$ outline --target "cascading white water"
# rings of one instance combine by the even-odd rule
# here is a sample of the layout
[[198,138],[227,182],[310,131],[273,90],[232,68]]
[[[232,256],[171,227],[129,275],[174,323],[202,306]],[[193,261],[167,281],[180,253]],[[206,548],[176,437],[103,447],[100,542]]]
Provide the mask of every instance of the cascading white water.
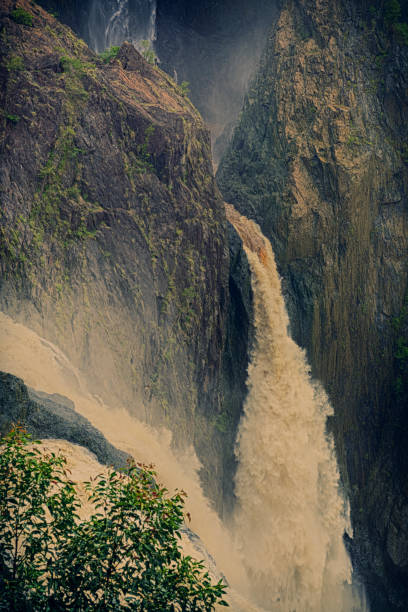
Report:
[[[200,536],[210,559],[214,556],[217,572],[223,572],[231,586],[229,597],[232,611],[239,612],[360,612],[367,608],[350,589],[351,570],[342,539],[347,523],[343,503],[338,491],[338,474],[332,446],[325,434],[326,417],[331,409],[322,390],[312,384],[304,354],[288,335],[288,319],[271,246],[255,224],[242,217],[231,207],[227,206],[227,216],[242,237],[252,273],[256,335],[256,343],[249,370],[249,392],[238,436],[236,451],[238,462],[236,480],[237,510],[234,517],[233,533],[235,541],[203,495],[198,478],[199,463],[193,451],[177,458],[170,446],[171,436],[167,431],[155,432],[135,419],[126,410],[109,407],[88,392],[82,376],[72,365],[62,351],[27,328],[0,312],[0,370],[20,376],[27,385],[42,391],[64,395],[73,400],[77,411],[91,421],[116,447],[129,453],[138,461],[155,464],[161,481],[170,490],[183,487],[189,494],[186,509],[193,517],[189,527]],[[80,472],[87,480],[96,462],[84,451],[81,456]],[[64,442],[64,452],[78,460],[78,454]]]
[[111,16],[105,28],[105,35],[106,47],[119,44],[129,37],[129,25],[128,2],[127,0],[118,0],[118,6],[116,11]]
[[157,5],[157,1],[155,0],[151,0],[150,3],[151,7],[150,10],[150,14],[149,25],[146,38],[151,44],[152,46],[156,38],[156,23]]
[[351,591],[351,568],[342,537],[347,525],[344,505],[338,490],[338,472],[332,443],[326,436],[326,417],[332,411],[323,390],[312,383],[305,355],[288,334],[288,319],[272,248],[255,223],[240,215],[232,206],[226,205],[227,216],[241,237],[252,273],[256,342],[248,372],[248,395],[240,425],[236,448],[238,463],[236,478],[236,493],[238,504],[234,519],[236,536],[244,555],[254,598],[267,609],[285,612],[346,612],[363,609],[361,602]]
[[101,2],[98,0],[93,0],[90,8],[89,21],[89,31],[90,45],[95,51],[99,53],[114,45],[119,45],[130,37],[129,26],[128,0],[112,0]]
[[136,44],[143,40],[148,40],[152,46],[156,37],[156,0],[143,0],[133,5],[130,11],[129,0],[93,0],[90,8],[88,24],[90,46],[97,52],[101,52],[112,46],[119,45],[126,41]]

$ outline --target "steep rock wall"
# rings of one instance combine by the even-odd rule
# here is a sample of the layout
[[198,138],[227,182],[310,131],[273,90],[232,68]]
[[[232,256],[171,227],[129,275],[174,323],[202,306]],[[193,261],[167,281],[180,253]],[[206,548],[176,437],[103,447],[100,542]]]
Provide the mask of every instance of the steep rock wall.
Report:
[[241,120],[216,176],[224,198],[246,215],[257,220],[273,244],[284,286],[294,339],[306,348],[315,376],[323,381],[335,408],[333,426],[342,476],[350,498],[354,531],[353,557],[367,584],[373,610],[405,610],[408,604],[408,583],[407,480],[398,457],[408,441],[406,411],[395,401],[393,385],[395,340],[393,321],[401,312],[407,288],[408,225],[406,140],[407,132],[407,50],[395,36],[387,36],[359,3],[336,0],[287,0],[270,36],[260,69],[248,93]]
[[71,31],[35,5],[23,0],[19,5],[32,16],[32,27],[12,20],[13,1],[0,0],[1,56],[0,82],[2,115],[0,127],[1,225],[1,264],[0,309],[64,349],[74,364],[87,373],[94,392],[111,402],[125,406],[147,422],[171,427],[177,443],[194,443],[205,463],[204,479],[220,507],[222,477],[217,480],[211,475],[222,474],[223,437],[215,426],[220,407],[220,372],[228,293],[228,258],[224,207],[213,180],[209,135],[197,111],[165,73],[145,62],[131,45],[123,45],[117,57],[105,65]]
[[[154,46],[159,58],[161,68],[177,79],[179,84],[188,82],[189,95],[211,128],[214,154],[217,162],[225,147],[242,105],[243,97],[249,79],[256,67],[264,45],[267,33],[277,13],[278,0],[255,0],[249,3],[245,0],[224,0],[218,3],[211,0],[156,0]],[[134,41],[149,37],[142,25],[148,23],[154,3],[150,0],[128,0],[119,4],[113,0],[65,0],[62,4],[55,0],[40,0],[40,4],[50,11],[54,12],[94,49],[103,51],[103,42],[114,38],[107,36],[112,25],[111,17],[120,13],[126,25],[119,30],[123,40]]]

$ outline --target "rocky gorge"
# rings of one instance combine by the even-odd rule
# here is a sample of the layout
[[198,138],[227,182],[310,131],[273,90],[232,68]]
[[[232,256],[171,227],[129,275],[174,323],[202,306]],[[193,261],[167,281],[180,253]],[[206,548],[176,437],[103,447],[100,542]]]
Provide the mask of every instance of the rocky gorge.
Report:
[[[287,0],[277,3],[158,2],[154,45],[161,64],[151,64],[127,41],[112,56],[98,56],[67,27],[36,4],[23,0],[17,4],[32,17],[29,25],[12,18],[16,2],[0,0],[1,128],[0,309],[64,350],[73,364],[86,374],[92,391],[108,402],[116,402],[147,423],[170,428],[176,448],[193,444],[201,463],[201,482],[221,516],[227,517],[234,505],[235,439],[246,393],[246,374],[255,335],[250,271],[240,239],[225,217],[224,200],[258,223],[272,244],[282,280],[292,337],[306,352],[314,377],[323,383],[335,412],[327,421],[333,435],[342,484],[349,501],[353,536],[346,539],[356,575],[366,588],[371,611],[405,610],[408,605],[407,465],[406,316],[408,241],[406,124],[408,47],[403,39],[404,2],[391,20],[390,2],[367,3],[348,0]],[[22,414],[38,415],[38,404],[58,399],[26,395],[23,384],[5,374],[1,377],[2,428]],[[88,41],[91,2],[41,3]],[[176,78],[190,81],[191,98],[210,126],[219,167],[215,184],[209,130]],[[81,442],[103,454],[119,452],[83,424],[91,442]],[[46,437],[47,420],[25,417],[34,434]],[[54,426],[66,438],[71,427],[59,424]],[[128,2],[129,16],[138,14],[137,3]],[[54,408],[66,422],[70,408]]]
[[306,348],[315,377],[323,382],[336,411],[332,426],[342,476],[351,504],[351,516],[355,534],[352,550],[372,595],[373,611],[405,607],[407,576],[406,473],[397,449],[407,434],[406,399],[395,396],[395,322],[403,309],[407,288],[407,168],[404,155],[406,134],[406,48],[381,30],[375,20],[368,20],[361,4],[342,2],[292,2],[283,9],[269,40],[261,67],[249,91],[240,122],[218,172],[218,182],[225,198],[246,215],[256,219],[272,242],[285,287],[293,337]]

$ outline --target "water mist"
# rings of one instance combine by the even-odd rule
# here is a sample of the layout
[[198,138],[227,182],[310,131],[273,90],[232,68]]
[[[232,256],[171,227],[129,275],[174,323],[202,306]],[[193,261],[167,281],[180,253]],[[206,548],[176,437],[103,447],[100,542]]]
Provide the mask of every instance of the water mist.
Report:
[[[226,214],[241,236],[251,269],[256,333],[255,344],[248,373],[248,394],[236,444],[237,461],[236,488],[237,506],[233,520],[232,532],[223,525],[203,493],[198,478],[199,463],[192,448],[181,457],[171,447],[171,434],[165,430],[153,431],[121,408],[109,406],[88,392],[85,380],[60,349],[0,312],[0,369],[23,378],[26,384],[38,390],[68,396],[75,404],[76,410],[88,419],[116,447],[130,454],[138,461],[155,464],[159,479],[171,491],[181,487],[189,493],[186,510],[192,517],[188,527],[200,536],[202,543],[192,549],[184,536],[184,544],[188,553],[205,560],[215,576],[224,575],[230,586],[229,593],[230,609],[239,612],[351,612],[366,609],[351,587],[351,569],[342,538],[348,522],[344,503],[339,493],[337,468],[332,445],[325,432],[326,418],[331,409],[322,388],[312,383],[304,354],[288,335],[288,319],[271,246],[257,225],[241,216],[229,205]],[[66,442],[54,441],[55,446],[62,445],[80,479],[87,479],[99,466],[87,451],[78,451]]]

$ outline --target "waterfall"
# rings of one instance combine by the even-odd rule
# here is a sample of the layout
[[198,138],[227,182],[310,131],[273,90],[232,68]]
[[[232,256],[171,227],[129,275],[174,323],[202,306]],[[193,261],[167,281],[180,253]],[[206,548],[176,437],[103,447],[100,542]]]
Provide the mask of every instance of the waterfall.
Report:
[[255,223],[238,214],[232,206],[226,205],[227,217],[241,237],[251,270],[256,334],[256,342],[248,372],[248,394],[239,428],[236,449],[238,464],[236,479],[237,509],[234,518],[235,533],[242,549],[255,600],[267,609],[285,612],[348,612],[362,609],[362,603],[351,591],[351,567],[343,542],[343,534],[348,525],[344,503],[339,493],[339,478],[333,445],[326,433],[326,419],[331,409],[322,388],[311,381],[309,368],[304,353],[288,335],[288,319],[272,248]]
[[146,38],[151,44],[152,46],[156,38],[156,22],[157,4],[156,0],[151,0],[150,3],[151,8],[150,10],[150,14],[149,25]]
[[98,0],[93,0],[90,10],[89,19],[89,33],[90,45],[95,51],[99,53],[114,45],[119,45],[130,37],[129,26],[128,0],[112,0],[101,2]]
[[[288,319],[271,246],[258,227],[227,206],[227,215],[242,238],[252,272],[256,341],[248,374],[248,394],[236,444],[238,465],[236,477],[237,507],[231,529],[224,526],[203,494],[198,475],[200,464],[191,448],[181,455],[171,448],[171,434],[165,430],[155,431],[137,420],[121,407],[109,406],[89,393],[86,381],[61,350],[23,325],[0,312],[0,370],[19,376],[31,387],[49,393],[64,395],[74,402],[76,410],[90,421],[116,447],[132,455],[136,461],[155,464],[159,480],[171,491],[182,488],[189,493],[185,510],[192,516],[188,527],[200,537],[202,543],[189,551],[193,556],[206,559],[209,566],[214,562],[214,575],[224,574],[230,586],[228,598],[232,612],[360,612],[367,608],[351,586],[351,567],[341,539],[349,521],[338,488],[338,474],[332,443],[326,436],[325,426],[330,407],[322,389],[312,383],[304,354],[288,335]],[[80,453],[69,444],[58,441],[85,478],[100,468],[86,451]]]
[[143,40],[148,40],[152,46],[156,37],[156,0],[139,0],[131,3],[127,0],[93,0],[91,4],[88,21],[89,39],[90,46],[97,52],[101,52],[114,45],[121,45],[125,40],[136,44]]

